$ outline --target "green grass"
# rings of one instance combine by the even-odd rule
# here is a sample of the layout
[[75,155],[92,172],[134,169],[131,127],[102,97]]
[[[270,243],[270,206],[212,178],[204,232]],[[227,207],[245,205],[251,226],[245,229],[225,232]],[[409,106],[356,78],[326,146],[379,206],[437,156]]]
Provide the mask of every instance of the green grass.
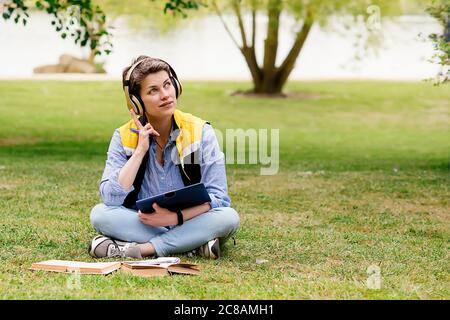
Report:
[[[86,250],[88,241],[96,234],[89,224],[89,210],[100,201],[97,186],[105,163],[106,151],[113,130],[129,119],[119,82],[1,81],[0,86],[0,244],[0,299],[101,299],[430,299],[450,299],[449,250],[449,111],[450,91],[448,86],[436,87],[426,83],[380,82],[292,82],[287,89],[298,96],[286,100],[247,98],[228,95],[235,90],[249,88],[249,83],[184,82],[184,93],[179,102],[179,108],[209,120],[217,128],[280,128],[280,169],[276,176],[259,176],[259,165],[227,165],[229,189],[233,207],[240,213],[241,224],[236,247],[229,243],[224,257],[217,261],[185,257],[181,259],[201,264],[202,272],[197,278],[180,276],[148,279],[117,273],[107,276],[82,276],[80,291],[67,288],[68,275],[27,271],[32,262],[49,259],[91,260]],[[381,290],[367,289],[367,268],[373,263],[381,268]],[[268,259],[265,264],[256,264],[256,259]]]

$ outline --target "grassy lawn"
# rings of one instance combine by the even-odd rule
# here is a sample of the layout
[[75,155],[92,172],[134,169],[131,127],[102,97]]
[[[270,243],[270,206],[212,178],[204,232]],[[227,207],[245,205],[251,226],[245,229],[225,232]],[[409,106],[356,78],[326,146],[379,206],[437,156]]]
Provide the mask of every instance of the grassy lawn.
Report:
[[[209,120],[215,128],[280,128],[280,169],[276,176],[260,176],[260,165],[227,165],[229,189],[233,207],[240,213],[241,224],[236,247],[229,243],[224,257],[216,261],[181,256],[183,260],[199,263],[203,272],[197,277],[140,278],[118,273],[107,276],[81,276],[81,290],[72,290],[67,287],[68,275],[27,271],[32,262],[49,259],[93,261],[87,253],[87,243],[95,234],[89,223],[89,210],[99,201],[98,186],[106,158],[106,152],[113,130],[128,120],[120,82],[1,81],[0,86],[0,260],[0,299],[14,299],[273,299],[450,299],[449,248],[450,231],[449,194],[449,114],[450,88],[423,83],[379,82],[292,82],[287,90],[297,94],[286,100],[249,98],[229,95],[235,90],[248,88],[249,83],[185,82],[179,108]],[[367,269],[372,264],[381,268],[381,290],[366,287]],[[255,259],[267,259],[267,263],[257,264]]]

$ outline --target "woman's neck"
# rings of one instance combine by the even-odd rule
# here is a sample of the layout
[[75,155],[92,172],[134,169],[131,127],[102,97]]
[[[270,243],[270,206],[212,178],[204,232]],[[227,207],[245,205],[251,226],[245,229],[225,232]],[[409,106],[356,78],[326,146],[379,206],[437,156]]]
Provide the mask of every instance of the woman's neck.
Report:
[[166,143],[170,134],[171,129],[172,125],[172,116],[165,118],[154,119],[147,114],[147,118],[154,129],[155,130],[160,134],[160,137],[157,139],[163,143]]

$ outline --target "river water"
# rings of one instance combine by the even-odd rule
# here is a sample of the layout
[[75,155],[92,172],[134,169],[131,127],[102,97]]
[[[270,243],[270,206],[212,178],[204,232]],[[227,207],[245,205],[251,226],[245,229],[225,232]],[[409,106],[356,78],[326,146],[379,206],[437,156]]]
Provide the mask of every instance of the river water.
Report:
[[[431,43],[421,40],[418,36],[419,32],[425,35],[434,32],[439,32],[440,28],[436,21],[426,16],[402,16],[395,23],[382,21],[380,32],[384,39],[382,47],[378,50],[378,54],[369,54],[361,61],[354,61],[354,37],[351,32],[346,34],[335,32],[333,26],[323,29],[315,24],[308,38],[291,75],[291,79],[376,79],[399,80],[418,80],[435,75],[439,68],[427,61],[434,53]],[[243,58],[215,15],[191,21],[188,26],[163,34],[150,29],[137,31],[129,27],[123,18],[114,20],[115,29],[113,38],[114,52],[108,56],[100,59],[104,60],[109,79],[119,79],[122,69],[129,64],[133,57],[144,54],[163,58],[173,66],[181,79],[211,79],[238,80],[251,79]],[[24,78],[31,77],[33,68],[40,65],[56,63],[60,55],[66,53],[81,57],[87,55],[87,51],[75,45],[72,39],[63,40],[53,29],[50,17],[42,13],[33,13],[27,26],[0,19],[0,78]],[[292,39],[293,24],[286,23],[280,31],[278,62],[288,53]],[[258,27],[263,27],[266,22],[265,17],[259,17]],[[264,35],[260,33],[256,36],[261,49]],[[232,16],[226,17],[228,24],[235,26]],[[238,38],[238,29],[233,26],[232,30]],[[260,60],[262,50],[258,50]]]

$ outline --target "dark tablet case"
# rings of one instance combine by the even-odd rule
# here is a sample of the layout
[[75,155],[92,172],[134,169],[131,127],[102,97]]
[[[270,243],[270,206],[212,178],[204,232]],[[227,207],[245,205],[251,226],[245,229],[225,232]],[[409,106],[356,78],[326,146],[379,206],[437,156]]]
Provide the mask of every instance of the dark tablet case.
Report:
[[198,183],[183,188],[137,201],[136,205],[139,210],[144,213],[153,213],[154,211],[152,206],[155,201],[158,205],[171,211],[175,211],[184,209],[205,203],[206,202],[211,202],[211,199],[203,183]]

